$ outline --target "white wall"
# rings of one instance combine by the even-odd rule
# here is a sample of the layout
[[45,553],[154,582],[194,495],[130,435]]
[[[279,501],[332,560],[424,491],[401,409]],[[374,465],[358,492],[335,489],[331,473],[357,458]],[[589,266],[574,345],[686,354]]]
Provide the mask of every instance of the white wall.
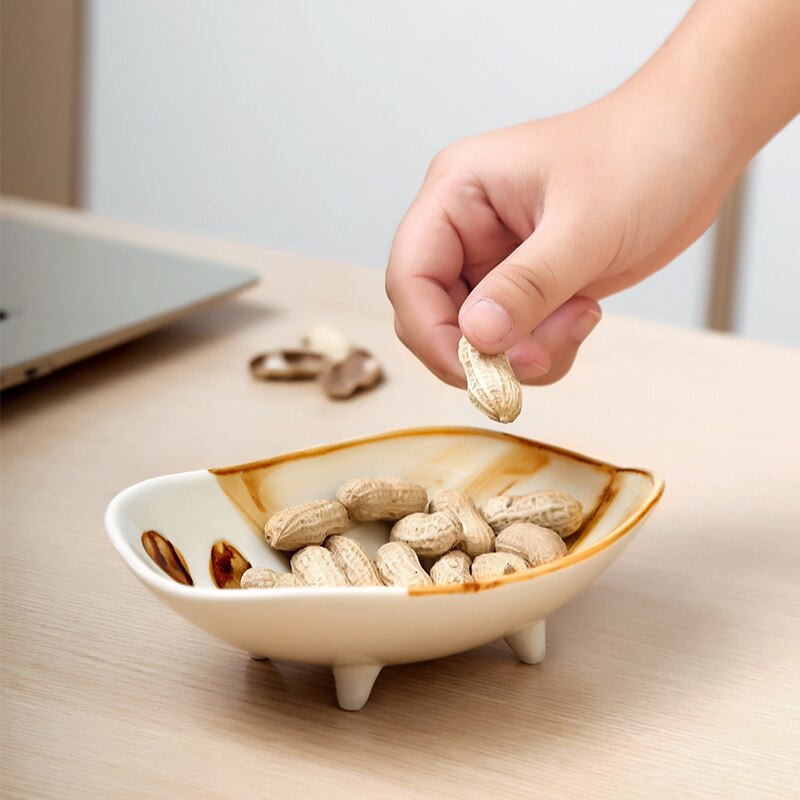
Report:
[[[422,0],[266,2],[251,0],[96,0],[89,5],[89,51],[85,201],[96,212],[382,267],[397,223],[417,190],[431,156],[449,142],[475,132],[568,109],[592,100],[625,79],[661,42],[690,5],[689,0],[604,0],[561,0],[557,3],[532,0]],[[687,324],[703,323],[709,236],[705,237],[664,274],[606,303],[612,309]]]

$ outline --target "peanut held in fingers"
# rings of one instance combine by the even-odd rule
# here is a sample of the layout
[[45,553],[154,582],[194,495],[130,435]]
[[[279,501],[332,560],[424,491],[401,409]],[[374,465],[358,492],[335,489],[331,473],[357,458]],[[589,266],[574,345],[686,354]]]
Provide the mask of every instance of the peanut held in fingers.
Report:
[[346,509],[352,519],[358,521],[374,521],[381,520],[394,521],[412,513],[424,511],[428,502],[427,491],[422,487],[396,478],[358,478],[349,481],[341,486],[337,492],[337,499]]
[[379,549],[376,556],[376,564],[385,585],[390,586],[425,586],[433,584],[431,578],[422,568],[415,552],[408,546],[400,542],[389,542]]
[[475,581],[493,580],[518,571],[526,569],[528,565],[524,559],[515,554],[502,552],[496,552],[479,555],[472,563],[472,576]]
[[269,518],[265,526],[265,535],[271,546],[279,550],[292,551],[313,544],[320,545],[329,534],[343,533],[349,525],[347,510],[338,501],[322,500],[305,504],[288,507]]
[[345,575],[350,585],[357,586],[383,586],[382,580],[376,566],[362,545],[357,541],[349,537],[339,535],[329,536],[325,542],[324,546],[331,554],[336,564]]
[[449,514],[441,512],[431,514],[417,513],[409,515],[395,523],[390,534],[390,541],[406,543],[418,556],[427,557],[433,557],[441,555],[453,548],[461,539],[462,533],[460,523]]
[[482,353],[472,346],[466,338],[461,337],[458,347],[458,356],[466,375],[468,396],[473,405],[491,419],[503,423],[510,423],[518,417],[522,407],[522,390],[506,354],[488,355]]
[[495,535],[492,529],[478,510],[474,502],[467,494],[460,492],[443,490],[436,493],[431,501],[429,508],[429,512],[445,512],[456,518],[460,523],[463,533],[461,542],[458,546],[471,558],[493,551]]
[[511,553],[524,559],[532,567],[547,563],[567,555],[567,549],[561,537],[555,531],[530,523],[517,523],[501,531],[496,538],[496,548],[497,552]]
[[470,573],[471,559],[467,554],[459,550],[451,550],[440,557],[431,568],[430,575],[435,585],[443,585],[467,583],[473,581]]
[[482,509],[483,515],[494,531],[498,532],[515,523],[522,522],[534,523],[555,531],[562,537],[567,537],[579,529],[583,520],[583,507],[579,501],[567,493],[554,491],[539,491],[524,495],[502,495],[489,499]]

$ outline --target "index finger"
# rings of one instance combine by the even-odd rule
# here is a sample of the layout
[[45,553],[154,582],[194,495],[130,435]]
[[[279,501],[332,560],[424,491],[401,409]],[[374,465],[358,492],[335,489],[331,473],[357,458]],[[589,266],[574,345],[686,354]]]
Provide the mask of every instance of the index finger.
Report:
[[461,334],[458,322],[458,308],[449,293],[459,281],[463,263],[463,248],[458,234],[441,208],[428,201],[418,199],[407,213],[399,227],[393,243],[386,274],[386,292],[396,312],[396,326],[405,345],[442,379],[457,386],[464,386],[464,380],[457,356],[457,344]]

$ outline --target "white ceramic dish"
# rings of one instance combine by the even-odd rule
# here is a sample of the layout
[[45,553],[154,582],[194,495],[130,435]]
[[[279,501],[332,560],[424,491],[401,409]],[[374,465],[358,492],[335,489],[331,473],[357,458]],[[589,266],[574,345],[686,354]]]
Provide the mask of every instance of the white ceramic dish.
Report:
[[[545,618],[589,585],[619,554],[636,533],[663,493],[663,480],[641,469],[623,469],[540,443],[492,431],[466,428],[430,428],[409,430],[282,455],[251,464],[158,477],[130,487],[115,497],[106,511],[106,526],[112,543],[135,575],[166,604],[203,630],[255,656],[332,666],[340,707],[354,711],[365,705],[381,667],[447,656],[503,638],[522,662],[539,663],[545,655]],[[338,486],[352,477],[397,476],[423,485],[431,492],[441,488],[465,489],[480,503],[497,493],[525,493],[539,489],[565,490],[581,500],[587,513],[583,527],[567,541],[570,553],[560,560],[488,583],[409,588],[391,587],[310,588],[242,590],[218,588],[227,570],[226,554],[237,550],[251,564],[289,570],[287,557],[267,546],[262,533],[264,522],[274,512],[289,505],[333,496]],[[359,524],[349,532],[373,553],[388,539],[388,523]],[[154,560],[143,546],[143,535],[160,535],[170,557]],[[223,558],[211,559],[212,546],[218,541]]]

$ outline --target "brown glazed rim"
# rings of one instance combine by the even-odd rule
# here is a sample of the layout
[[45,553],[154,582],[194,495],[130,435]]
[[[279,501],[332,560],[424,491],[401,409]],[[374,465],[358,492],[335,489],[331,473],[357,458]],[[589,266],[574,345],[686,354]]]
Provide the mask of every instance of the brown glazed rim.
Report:
[[474,593],[533,578],[560,570],[590,558],[619,540],[648,515],[662,497],[665,487],[664,480],[654,472],[639,468],[622,468],[561,447],[495,430],[464,426],[450,427],[438,427],[434,426],[404,429],[296,451],[266,459],[228,467],[208,469],[213,475],[223,475],[274,466],[281,463],[316,456],[380,441],[417,436],[470,435],[511,441],[527,446],[531,446],[595,466],[614,473],[636,473],[648,479],[652,485],[650,493],[641,506],[636,509],[619,525],[594,544],[580,551],[571,553],[553,562],[507,575],[492,581],[476,582],[460,584],[407,587],[409,596],[420,596]]

